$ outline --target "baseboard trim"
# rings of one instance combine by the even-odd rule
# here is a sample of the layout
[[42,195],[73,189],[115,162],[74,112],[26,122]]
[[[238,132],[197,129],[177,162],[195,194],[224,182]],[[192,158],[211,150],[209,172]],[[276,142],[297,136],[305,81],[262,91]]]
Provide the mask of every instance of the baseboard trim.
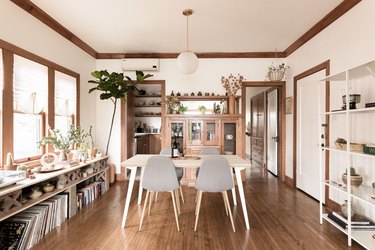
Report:
[[115,176],[116,181],[124,181],[126,180],[125,173],[126,169],[125,167],[121,166],[121,173],[116,173]]
[[284,182],[291,187],[294,188],[294,182],[292,178],[288,176],[285,175],[285,181]]

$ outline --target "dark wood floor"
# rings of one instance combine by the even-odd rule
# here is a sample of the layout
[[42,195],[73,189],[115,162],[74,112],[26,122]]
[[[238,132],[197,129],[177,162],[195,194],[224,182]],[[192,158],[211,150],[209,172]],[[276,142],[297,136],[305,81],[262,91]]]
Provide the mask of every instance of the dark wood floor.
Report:
[[301,192],[290,188],[270,175],[264,175],[260,169],[252,169],[245,186],[245,192],[251,228],[248,232],[244,224],[241,206],[233,207],[236,230],[235,234],[232,230],[229,218],[225,213],[221,194],[203,194],[201,212],[197,232],[193,232],[195,188],[183,187],[186,202],[182,206],[182,212],[179,218],[181,231],[177,232],[173,215],[173,209],[170,194],[161,194],[158,201],[153,207],[150,216],[145,216],[142,232],[137,232],[142,208],[136,205],[137,184],[134,189],[126,229],[121,229],[121,222],[127,185],[125,182],[115,184],[102,198],[80,212],[67,222],[44,238],[34,249],[170,249],[334,249],[362,249],[359,245],[354,242],[351,248],[347,247],[347,239],[345,235],[331,225],[326,222],[322,225],[319,224],[318,202]]

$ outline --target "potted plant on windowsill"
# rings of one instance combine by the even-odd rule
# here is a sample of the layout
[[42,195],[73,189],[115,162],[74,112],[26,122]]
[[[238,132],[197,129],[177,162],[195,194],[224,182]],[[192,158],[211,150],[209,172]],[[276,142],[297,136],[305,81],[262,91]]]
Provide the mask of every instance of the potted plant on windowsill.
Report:
[[101,100],[110,100],[113,104],[113,110],[112,117],[110,125],[109,134],[105,154],[108,155],[108,150],[110,142],[113,126],[115,116],[117,108],[118,100],[125,101],[126,97],[128,93],[138,93],[137,83],[141,83],[146,79],[153,76],[149,74],[145,75],[142,71],[136,71],[136,80],[132,80],[130,77],[126,76],[122,73],[114,72],[110,73],[106,70],[101,70],[99,71],[95,71],[90,74],[96,79],[88,81],[90,83],[96,84],[96,86],[90,89],[89,92],[90,93],[97,91],[103,92],[99,96]]
[[267,68],[269,69],[267,75],[267,76],[270,81],[281,81],[284,77],[286,71],[289,67],[290,66],[286,66],[285,63],[283,63],[276,66],[272,65]]
[[71,145],[75,143],[74,142],[72,138],[68,136],[63,136],[60,130],[58,129],[53,129],[49,128],[48,130],[49,132],[49,136],[47,136],[41,139],[38,143],[38,147],[41,147],[46,145],[50,145],[54,146],[54,148],[60,151],[59,158],[60,161],[66,161],[67,159],[67,153],[69,153]]

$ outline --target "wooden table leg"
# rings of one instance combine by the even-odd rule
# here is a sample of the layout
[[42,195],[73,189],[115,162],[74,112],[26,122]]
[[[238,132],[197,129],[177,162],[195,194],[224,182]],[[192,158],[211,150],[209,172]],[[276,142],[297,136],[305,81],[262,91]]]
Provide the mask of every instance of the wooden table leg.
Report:
[[246,204],[243,187],[241,176],[241,169],[236,167],[235,170],[236,177],[238,189],[239,191],[240,198],[243,211],[244,218],[247,230],[250,230],[250,228],[248,216],[246,205]]
[[122,224],[121,228],[125,228],[126,221],[129,208],[129,206],[131,198],[133,188],[136,174],[137,168],[138,167],[128,167],[126,168],[131,169],[130,178],[128,186],[128,189],[126,197],[124,210],[123,215]]

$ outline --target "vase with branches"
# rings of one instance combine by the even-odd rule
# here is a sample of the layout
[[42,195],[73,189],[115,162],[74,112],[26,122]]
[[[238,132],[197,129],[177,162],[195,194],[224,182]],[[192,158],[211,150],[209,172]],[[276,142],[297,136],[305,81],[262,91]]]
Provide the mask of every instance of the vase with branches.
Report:
[[152,75],[148,74],[145,75],[142,71],[136,71],[136,80],[132,80],[129,76],[124,76],[124,74],[115,72],[110,73],[106,70],[101,70],[99,71],[95,71],[91,73],[91,76],[95,78],[95,80],[89,80],[89,83],[95,84],[96,86],[90,89],[89,93],[96,91],[102,92],[99,96],[101,100],[110,100],[113,104],[113,109],[111,122],[110,127],[109,134],[106,147],[106,155],[108,155],[108,150],[110,142],[113,126],[115,116],[118,102],[118,100],[125,101],[128,93],[138,93],[137,83],[141,83],[146,79],[152,77]]
[[235,96],[238,90],[241,89],[242,81],[246,79],[241,75],[239,73],[236,77],[232,74],[230,74],[227,78],[223,76],[221,77],[221,81],[222,85],[225,89],[229,96]]

